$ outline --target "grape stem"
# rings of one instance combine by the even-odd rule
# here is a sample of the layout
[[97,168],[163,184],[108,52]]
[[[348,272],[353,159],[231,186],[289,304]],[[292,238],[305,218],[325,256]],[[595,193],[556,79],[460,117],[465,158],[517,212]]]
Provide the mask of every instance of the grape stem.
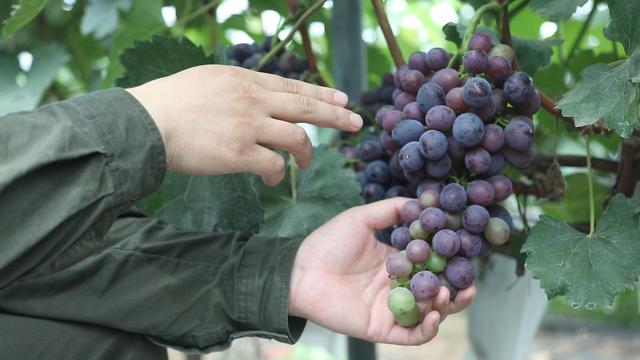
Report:
[[297,20],[294,24],[292,28],[289,32],[286,37],[275,46],[266,54],[262,58],[259,62],[252,70],[258,71],[281,51],[293,38],[296,32],[305,24],[307,19],[323,6],[326,0],[319,0],[305,10]]
[[182,27],[186,25],[190,21],[218,6],[223,0],[213,0],[208,3],[198,8],[198,9],[179,20],[175,25],[177,27]]
[[498,3],[491,2],[482,6],[478,9],[474,15],[468,28],[463,39],[458,52],[454,57],[452,57],[447,67],[452,67],[459,58],[468,50],[469,42],[473,34],[476,30],[479,25],[481,20],[485,13],[489,12],[493,12],[497,13],[501,7]]
[[291,193],[292,201],[294,203],[297,199],[297,165],[295,161],[295,159],[293,155],[289,154],[288,156],[289,178],[289,184]]
[[589,188],[590,217],[590,230],[589,235],[592,235],[594,233],[595,223],[595,213],[594,194],[593,181],[591,161],[591,157],[590,144],[591,134],[588,134],[586,138],[587,167],[588,182]]

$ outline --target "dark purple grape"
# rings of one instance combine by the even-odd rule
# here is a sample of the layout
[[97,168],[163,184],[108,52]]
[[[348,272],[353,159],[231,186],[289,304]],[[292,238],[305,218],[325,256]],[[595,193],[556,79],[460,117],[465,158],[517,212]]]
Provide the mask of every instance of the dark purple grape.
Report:
[[404,114],[406,119],[414,119],[423,122],[425,118],[425,113],[422,112],[417,102],[412,102],[408,104],[407,104],[402,111]]
[[468,184],[466,189],[468,201],[472,204],[480,205],[485,207],[490,205],[494,202],[495,198],[495,192],[494,188],[490,182],[483,180],[474,180]]
[[483,121],[476,115],[472,113],[463,113],[456,118],[453,125],[452,132],[453,136],[457,142],[465,148],[469,148],[477,146],[482,142],[485,134],[485,127]]
[[487,210],[483,207],[479,205],[469,205],[464,211],[462,217],[462,221],[463,227],[467,230],[472,233],[479,234],[483,232],[489,221],[490,216]]
[[420,239],[416,239],[409,242],[406,247],[406,255],[410,261],[416,264],[420,264],[425,262],[429,257],[431,253],[431,249],[429,245],[426,241]]
[[430,160],[436,160],[440,159],[447,154],[447,139],[445,135],[441,132],[436,130],[428,130],[422,134],[419,140],[419,149],[420,153],[425,159]]
[[452,160],[455,162],[459,161],[464,160],[466,152],[466,149],[458,143],[452,135],[448,135],[447,137],[448,145],[448,153]]
[[386,191],[385,196],[386,199],[397,197],[405,197],[409,195],[405,186],[400,185],[396,185],[391,187]]
[[414,141],[418,141],[424,130],[423,124],[416,120],[411,119],[398,122],[394,127],[391,133],[394,142],[400,146],[403,146],[408,143]]
[[441,180],[427,179],[426,179],[419,184],[417,188],[416,193],[417,198],[419,198],[424,191],[429,190],[434,190],[438,192],[440,192],[444,186],[444,184]]
[[422,227],[419,219],[411,223],[409,228],[413,239],[420,239],[427,240],[429,237],[429,233],[425,231]]
[[491,85],[488,81],[483,78],[479,77],[475,77],[468,80],[463,87],[463,95],[465,103],[472,107],[476,108],[480,108],[486,105],[491,101],[491,97],[492,89]]
[[381,81],[381,86],[384,87],[392,86],[395,87],[395,82],[394,75],[390,73],[386,73],[382,76]]
[[399,147],[393,140],[391,136],[386,131],[382,131],[379,138],[379,141],[382,145],[384,149],[391,153],[395,152]]
[[480,108],[472,108],[471,111],[477,115],[482,119],[484,123],[488,123],[495,119],[496,111],[496,107],[495,102],[491,101],[484,106]]
[[502,219],[509,225],[510,229],[512,229],[514,225],[513,223],[513,219],[511,215],[508,210],[506,210],[503,206],[499,205],[494,205],[487,207],[487,211],[488,210],[491,217],[498,217]]
[[456,117],[455,113],[452,109],[447,106],[443,105],[438,105],[431,108],[425,117],[427,128],[442,131],[451,131],[454,122]]
[[406,92],[412,94],[416,94],[420,88],[425,82],[425,78],[421,71],[415,70],[408,70],[400,80],[402,89]]
[[533,152],[531,148],[524,151],[517,151],[512,149],[508,147],[504,147],[501,151],[504,158],[506,162],[515,167],[520,169],[525,168],[530,164],[533,159]]
[[409,70],[410,70],[407,65],[403,65],[398,68],[394,74],[394,83],[397,88],[401,90],[403,90],[402,85],[402,79]]
[[384,199],[385,193],[385,189],[382,185],[374,183],[368,183],[363,189],[363,196],[366,203],[370,203]]
[[375,116],[375,120],[378,124],[382,125],[383,124],[382,120],[386,114],[393,110],[393,106],[389,105],[384,105],[377,109]]
[[515,58],[515,54],[512,48],[509,46],[505,44],[496,44],[489,52],[489,57],[495,57],[497,56],[502,57],[506,59],[512,64]]
[[407,246],[407,245],[412,239],[410,232],[408,227],[397,227],[391,234],[391,245],[400,250],[404,250]]
[[499,126],[495,124],[489,124],[485,126],[485,135],[480,145],[481,147],[490,152],[495,152],[500,150],[504,145],[505,141],[505,137],[504,130]]
[[463,61],[464,69],[469,72],[473,74],[479,74],[483,73],[487,71],[489,67],[489,57],[485,51],[476,49],[472,49],[464,54]]
[[534,88],[533,81],[530,76],[523,72],[517,72],[507,78],[503,87],[503,92],[506,99],[512,104],[521,104],[525,102],[534,95],[535,90]]
[[462,87],[457,87],[452,89],[446,94],[445,99],[445,104],[456,112],[459,113],[466,112],[469,108],[468,104],[464,100],[464,91]]
[[395,102],[396,98],[403,92],[401,89],[397,88],[396,87],[392,93],[392,103]]
[[481,148],[475,148],[468,151],[465,155],[465,167],[473,173],[477,174],[481,174],[486,173],[490,169],[491,161],[491,157],[490,153],[485,150]]
[[496,153],[491,153],[491,161],[490,165],[489,170],[482,174],[483,177],[488,177],[496,175],[501,173],[504,167],[504,159],[503,155],[499,152],[494,152]]
[[407,278],[411,273],[413,269],[413,265],[409,259],[402,252],[398,252],[391,255],[387,258],[386,269],[389,275],[394,278]]
[[383,127],[386,132],[391,133],[396,124],[405,119],[406,119],[405,115],[402,111],[394,109],[386,112],[386,114],[382,117],[381,122]]
[[360,94],[360,104],[365,105],[372,105],[378,102],[379,101],[377,92],[375,91],[365,91]]
[[384,150],[382,146],[378,140],[372,139],[366,139],[357,146],[355,151],[355,155],[360,159],[367,162],[375,160],[380,158],[384,155]]
[[447,228],[452,230],[456,230],[461,228],[462,226],[462,213],[455,213],[445,212],[445,216],[447,217]]
[[486,32],[482,31],[476,31],[471,37],[468,44],[468,49],[477,49],[482,50],[488,53],[492,49],[493,45],[490,35]]
[[251,69],[257,65],[259,63],[263,56],[261,53],[257,53],[253,54],[242,62],[242,67],[246,69]]
[[438,294],[440,287],[440,282],[435,274],[429,271],[420,271],[414,275],[411,279],[410,285],[411,291],[417,300],[428,300],[434,298]]
[[487,226],[484,231],[484,235],[488,242],[495,246],[499,246],[505,244],[509,240],[510,232],[510,228],[506,221],[497,217],[493,217],[495,218],[491,218]]
[[520,121],[524,122],[530,126],[533,131],[535,130],[535,128],[533,120],[532,121],[531,117],[523,115],[516,115],[514,116],[508,116],[509,121],[512,122],[516,121]]
[[360,171],[356,173],[356,179],[359,184],[360,184],[361,188],[363,188],[368,184],[368,180],[366,175],[364,172]]
[[452,55],[450,54],[442,48],[436,47],[428,51],[425,58],[425,62],[427,66],[430,70],[435,71],[442,69],[448,66],[448,63]]
[[460,244],[459,255],[470,258],[480,255],[482,248],[482,237],[479,235],[471,233],[464,229],[461,229],[457,231],[460,240]]
[[522,121],[512,121],[504,128],[505,141],[507,145],[512,149],[518,151],[524,151],[532,147],[533,141],[533,130],[529,125]]
[[510,62],[506,58],[499,56],[494,56],[489,59],[487,74],[493,80],[497,82],[501,82],[507,79],[513,73]]
[[403,170],[404,178],[410,182],[412,182],[417,183],[423,180],[427,175],[424,168],[415,171],[411,171]]
[[381,87],[376,90],[378,98],[379,101],[385,103],[393,103],[393,93],[396,89],[394,84],[389,86],[385,86]]
[[473,282],[475,278],[476,274],[472,264],[470,260],[466,258],[462,257],[454,257],[449,260],[445,269],[445,275],[448,281],[456,288],[461,289],[469,287]]
[[424,166],[424,159],[420,153],[420,144],[417,142],[409,142],[401,148],[398,157],[400,165],[403,169],[410,171],[416,171],[420,169]]
[[459,212],[463,210],[467,202],[467,197],[466,190],[460,184],[452,183],[445,186],[442,190],[440,194],[440,203],[442,208],[447,211],[453,213]]
[[410,223],[418,219],[420,215],[423,210],[417,200],[408,200],[402,207],[400,213],[400,217],[403,222]]
[[447,277],[443,274],[438,274],[438,278],[440,282],[441,287],[446,287],[449,292],[449,297],[450,301],[453,301],[457,295],[458,289],[453,286],[446,278]]
[[245,43],[241,43],[233,46],[230,52],[229,56],[233,59],[237,61],[238,63],[242,63],[254,53],[254,51],[250,44]]
[[503,93],[502,89],[493,89],[492,92],[492,100],[496,108],[495,113],[498,117],[499,116],[504,114],[506,110],[506,101],[503,95]]
[[432,82],[428,82],[423,85],[417,93],[416,100],[422,112],[427,113],[431,108],[435,106],[444,104],[444,100],[445,94],[444,90],[438,85]]
[[510,179],[503,175],[496,175],[487,179],[487,182],[493,187],[496,201],[502,201],[511,195],[513,191],[513,187],[512,183]]
[[524,102],[520,104],[514,105],[515,112],[521,115],[531,116],[539,111],[541,107],[541,98],[538,92],[539,91],[535,91],[533,95],[528,99]]
[[449,68],[444,68],[434,73],[431,82],[435,83],[441,87],[445,92],[449,92],[452,88],[459,87],[463,84],[456,70]]
[[377,240],[385,244],[390,246],[390,237],[392,230],[392,228],[386,228],[388,229],[378,230],[376,231],[375,236]]
[[410,69],[419,71],[425,75],[427,75],[430,71],[426,63],[426,53],[419,51],[411,54],[408,60],[408,68]]
[[447,153],[443,157],[437,160],[430,160],[426,161],[425,168],[427,175],[433,178],[440,179],[446,177],[450,172],[453,164],[451,159]]
[[416,97],[413,95],[407,92],[402,92],[398,94],[398,95],[394,100],[394,107],[396,110],[400,110],[404,109],[405,106],[410,103],[416,101]]
[[429,189],[424,191],[423,191],[418,200],[419,204],[424,208],[434,207],[438,207],[440,206],[439,201],[440,192],[434,189]]
[[425,209],[421,214],[419,220],[421,225],[424,230],[430,233],[434,233],[443,229],[446,227],[447,220],[445,215],[443,211],[438,208],[431,207]]
[[375,160],[367,165],[366,172],[367,178],[370,183],[375,183],[385,185],[389,183],[391,179],[390,169],[388,165],[385,161],[381,160]]
[[444,229],[435,233],[432,241],[433,245],[433,250],[442,256],[448,258],[453,256],[457,254],[460,248],[460,239],[458,235],[453,231],[448,229]]
[[393,155],[389,161],[389,167],[391,175],[394,179],[404,179],[404,175],[402,167],[400,165],[398,155],[397,153]]
[[486,239],[482,238],[482,245],[481,250],[479,256],[481,257],[485,257],[491,254],[492,250],[492,246],[491,245]]

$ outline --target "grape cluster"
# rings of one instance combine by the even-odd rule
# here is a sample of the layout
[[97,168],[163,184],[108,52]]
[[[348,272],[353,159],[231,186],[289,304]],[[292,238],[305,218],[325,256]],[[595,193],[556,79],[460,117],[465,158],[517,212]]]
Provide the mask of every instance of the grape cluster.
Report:
[[366,164],[356,168],[364,199],[369,202],[400,195],[416,197],[405,204],[401,212],[402,223],[387,232],[389,243],[400,250],[389,257],[386,265],[392,288],[387,303],[399,325],[412,326],[421,318],[415,301],[433,299],[441,286],[447,287],[453,297],[458,290],[472,285],[476,275],[471,258],[489,255],[492,247],[505,244],[509,239],[513,221],[508,211],[498,204],[512,194],[512,181],[501,173],[507,164],[519,169],[528,166],[534,156],[532,150],[534,126],[531,116],[541,107],[541,100],[530,76],[523,72],[514,71],[514,52],[508,45],[494,44],[486,32],[477,32],[470,38],[468,49],[458,64],[448,68],[452,55],[440,48],[411,54],[407,64],[399,68],[394,75],[393,104],[378,107],[374,117],[381,131],[378,139],[367,138],[351,151],[352,155]]
[[[227,55],[232,65],[239,66],[249,69],[255,67],[272,48],[274,38],[268,35],[261,44],[255,43],[251,44],[245,43],[236,44],[230,50]],[[303,73],[308,70],[308,64],[306,60],[300,58],[293,53],[282,50],[278,53],[263,66],[260,71],[294,79],[300,79]]]

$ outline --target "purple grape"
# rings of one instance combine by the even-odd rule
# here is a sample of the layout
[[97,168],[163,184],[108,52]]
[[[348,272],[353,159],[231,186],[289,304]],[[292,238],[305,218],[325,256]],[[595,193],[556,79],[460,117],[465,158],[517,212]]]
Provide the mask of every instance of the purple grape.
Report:
[[440,192],[444,186],[443,182],[439,180],[430,179],[426,179],[419,184],[417,188],[416,195],[419,198],[424,191],[429,190],[436,190],[434,191]]
[[397,88],[395,88],[392,93],[392,103],[395,102],[396,98],[403,92],[401,89]]
[[481,147],[490,152],[495,152],[500,150],[504,146],[505,142],[505,137],[504,130],[499,126],[495,124],[489,124],[485,126],[485,135],[480,145]]
[[430,160],[437,160],[442,158],[447,152],[447,139],[445,135],[441,132],[436,130],[428,130],[422,134],[419,140],[419,147],[420,153],[425,159]]
[[382,76],[381,80],[381,84],[383,87],[390,86],[395,87],[395,82],[394,75],[391,73],[386,73]]
[[458,289],[453,286],[446,278],[447,277],[443,274],[439,274],[438,277],[441,287],[446,287],[449,292],[449,297],[450,301],[453,301],[457,295]]
[[391,245],[400,250],[404,250],[407,246],[407,245],[412,239],[409,228],[405,227],[399,227],[394,229],[391,235]]
[[517,72],[507,78],[504,84],[503,89],[504,96],[510,103],[515,105],[524,103],[531,97],[533,96],[535,91],[533,81],[530,76],[523,72]]
[[249,57],[254,54],[254,50],[250,44],[246,43],[241,43],[233,46],[231,49],[229,56],[235,60],[239,63],[243,63]]
[[414,141],[418,141],[424,130],[423,124],[416,120],[411,119],[407,120],[403,120],[396,124],[393,129],[391,133],[394,142],[400,146],[403,146],[408,143]]
[[377,183],[383,185],[385,185],[389,183],[391,179],[391,176],[388,164],[382,160],[375,160],[367,165],[366,172],[367,178],[370,183]]
[[468,46],[469,49],[477,49],[482,50],[488,53],[492,49],[493,45],[490,35],[486,32],[482,31],[476,31],[472,36],[469,41]]
[[448,135],[447,137],[448,147],[448,153],[451,158],[454,162],[464,160],[466,152],[466,149],[458,143],[452,135]]
[[406,187],[401,185],[396,185],[391,187],[386,191],[385,196],[386,199],[397,197],[405,197],[409,195],[409,194]]
[[445,92],[440,86],[436,84],[431,82],[427,82],[421,87],[416,96],[416,100],[422,112],[427,113],[431,108],[435,106],[444,104]]
[[399,147],[393,140],[391,136],[386,131],[382,131],[379,138],[379,141],[382,145],[385,150],[391,153],[395,152]]
[[464,54],[463,61],[464,69],[469,72],[473,74],[479,74],[483,73],[487,71],[489,67],[489,57],[485,51],[476,49],[472,49]]
[[433,178],[440,179],[446,177],[450,172],[452,168],[452,161],[448,154],[445,154],[443,157],[437,160],[428,160],[425,165],[425,171],[427,175]]
[[393,93],[396,89],[394,85],[386,86],[386,85],[376,90],[378,98],[379,101],[385,103],[393,103]]
[[525,168],[530,164],[533,159],[533,152],[531,148],[524,151],[517,151],[512,149],[508,147],[504,147],[501,151],[504,158],[506,162],[515,167],[520,169]]
[[410,224],[409,228],[411,235],[413,239],[420,239],[427,240],[429,237],[429,233],[425,231],[422,227],[419,219]]
[[365,105],[372,105],[378,102],[378,93],[375,91],[363,91],[360,95],[360,104]]
[[490,217],[498,217],[502,219],[509,225],[510,229],[512,229],[514,225],[513,224],[513,220],[510,213],[503,207],[500,205],[493,205],[489,207],[487,207],[488,212],[489,210]]
[[404,179],[403,169],[400,165],[398,155],[397,153],[393,155],[389,161],[389,168],[391,176],[395,179]]
[[541,98],[538,92],[539,91],[535,91],[533,95],[528,99],[524,102],[520,104],[514,105],[514,109],[516,113],[523,115],[530,116],[538,112],[541,107]]
[[498,217],[490,218],[490,219],[488,224],[484,230],[484,235],[488,242],[495,246],[503,245],[509,240],[510,232],[510,228],[506,221]]
[[440,282],[435,274],[429,271],[420,271],[414,275],[411,279],[410,285],[411,291],[417,300],[426,300],[434,298],[438,294],[440,287]]
[[479,255],[480,257],[484,257],[490,255],[492,251],[492,246],[486,239],[482,238],[482,243],[481,250]]
[[424,168],[415,171],[411,171],[403,170],[404,178],[410,182],[419,182],[421,181],[427,176]]
[[425,114],[421,111],[419,106],[416,102],[412,102],[408,104],[407,104],[402,111],[404,114],[406,119],[413,119],[418,120],[422,122],[425,118]]
[[479,234],[483,232],[489,221],[490,216],[487,210],[483,207],[479,205],[469,205],[463,213],[462,220],[463,227],[467,230],[472,233]]
[[370,203],[384,199],[385,193],[385,189],[382,185],[374,183],[367,183],[363,189],[363,196],[366,203]]
[[494,202],[495,198],[495,192],[494,188],[490,182],[483,180],[474,180],[468,184],[466,189],[468,201],[472,204],[480,205],[485,207],[490,205]]
[[402,86],[402,79],[410,69],[409,69],[407,65],[401,65],[396,71],[394,75],[394,83],[397,88],[403,91]]
[[524,151],[532,147],[533,141],[533,130],[529,125],[522,121],[512,121],[504,128],[505,141],[507,145],[512,149],[518,151]]
[[453,231],[448,229],[444,229],[435,233],[433,240],[433,250],[442,256],[448,258],[453,256],[457,254],[460,248],[460,239],[458,235]]
[[485,133],[485,127],[481,118],[472,113],[463,113],[456,118],[453,125],[452,132],[454,138],[459,144],[466,148],[471,148],[479,145],[483,140]]
[[418,219],[423,209],[420,205],[417,200],[408,200],[402,207],[400,213],[400,217],[403,222],[410,223]]
[[416,101],[416,97],[413,95],[407,92],[401,92],[395,97],[394,102],[394,107],[396,110],[400,110],[404,109],[405,106],[410,103]]
[[495,57],[497,56],[502,57],[506,59],[512,64],[515,58],[515,54],[512,48],[509,46],[505,44],[496,44],[489,52],[489,57]]
[[449,212],[455,213],[459,212],[463,210],[467,202],[467,197],[466,190],[460,184],[452,183],[445,186],[442,190],[440,194],[440,204],[443,209]]
[[491,101],[484,106],[480,108],[473,108],[470,110],[483,120],[484,123],[487,123],[494,119],[496,114],[496,107],[495,102]]
[[510,62],[506,58],[499,56],[494,56],[489,59],[487,74],[493,80],[497,82],[501,82],[507,79],[513,73]]
[[464,229],[461,229],[457,231],[460,241],[460,245],[459,254],[469,258],[474,257],[480,255],[482,248],[482,237],[479,235],[471,233]]
[[415,70],[409,70],[404,73],[404,76],[400,79],[401,83],[401,88],[406,92],[415,95],[423,84],[425,83],[425,78],[422,72]]
[[426,208],[421,214],[419,220],[421,225],[424,230],[430,233],[434,233],[445,228],[447,220],[445,215],[443,211],[438,208],[432,207],[430,208]]
[[367,162],[372,161],[378,159],[382,157],[384,153],[384,149],[378,140],[372,139],[366,139],[357,146],[355,150],[355,155],[360,159]]
[[429,245],[426,241],[420,239],[416,239],[409,242],[406,247],[406,255],[409,260],[415,264],[420,264],[425,262],[429,257],[431,253],[431,249]]
[[419,204],[424,208],[434,207],[438,207],[440,206],[439,201],[440,192],[434,189],[429,189],[424,191],[423,191],[419,198]]
[[476,274],[472,264],[470,260],[466,258],[462,257],[454,257],[449,260],[445,269],[445,275],[448,281],[456,288],[461,289],[469,287],[473,282],[475,278]]
[[386,114],[381,118],[381,123],[383,127],[386,132],[391,133],[396,124],[405,119],[406,119],[404,112],[397,110],[391,110],[386,112]]
[[445,99],[445,104],[456,112],[460,113],[465,112],[469,109],[468,105],[464,100],[464,91],[462,87],[457,87],[452,89],[446,94]]
[[503,175],[496,175],[487,179],[487,182],[493,187],[496,201],[502,201],[511,195],[513,191],[513,187],[512,183],[510,179]]
[[532,130],[535,130],[534,123],[531,117],[523,115],[517,115],[513,116],[508,116],[508,118],[510,121],[511,122],[516,121],[520,121],[524,122],[531,127]]
[[488,104],[491,100],[491,96],[492,90],[491,85],[488,81],[483,78],[479,77],[475,77],[468,80],[463,87],[463,96],[465,103],[472,107],[480,108]]
[[431,108],[425,117],[427,128],[442,131],[451,131],[454,122],[456,117],[455,113],[452,109],[447,106],[443,105],[438,105]]
[[442,48],[436,47],[428,51],[425,60],[427,66],[430,70],[435,71],[442,69],[447,67],[449,61],[452,55],[450,54]]
[[424,159],[420,153],[420,144],[414,141],[408,143],[403,146],[398,154],[399,163],[402,168],[408,171],[416,171],[420,169],[424,166]]
[[393,110],[393,106],[389,105],[383,105],[376,111],[375,116],[375,120],[378,124],[382,125],[382,120],[385,115],[389,112]]
[[430,71],[426,63],[426,53],[419,51],[420,52],[415,52],[410,55],[408,62],[408,68],[410,69],[419,71],[425,75],[429,73]]
[[499,152],[494,152],[496,153],[491,153],[491,161],[490,165],[489,170],[482,174],[483,177],[489,177],[500,174],[502,171],[504,167],[504,159],[503,155]]
[[439,85],[445,92],[449,92],[452,88],[459,87],[463,84],[456,70],[449,68],[444,68],[434,73],[431,81]]
[[389,275],[394,278],[407,278],[411,273],[413,269],[413,265],[406,255],[400,252],[391,255],[387,258],[386,269]]
[[361,171],[356,173],[356,179],[359,184],[360,184],[361,188],[364,188],[368,183],[367,177],[365,173]]
[[461,228],[462,226],[462,213],[455,213],[445,212],[445,216],[447,217],[447,228],[452,230],[456,230]]
[[475,148],[468,151],[465,156],[465,167],[473,173],[477,174],[481,174],[485,173],[490,169],[491,161],[491,155],[485,150],[481,148]]
[[495,106],[495,114],[499,116],[504,114],[506,110],[506,101],[503,95],[503,93],[502,89],[493,89],[492,92],[492,100]]

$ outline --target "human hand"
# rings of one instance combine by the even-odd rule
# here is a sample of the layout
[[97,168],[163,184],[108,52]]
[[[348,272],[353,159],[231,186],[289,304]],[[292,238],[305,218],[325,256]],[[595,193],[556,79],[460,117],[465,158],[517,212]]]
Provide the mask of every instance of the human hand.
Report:
[[395,198],[353,208],[338,215],[308,236],[302,243],[294,261],[289,298],[289,313],[294,316],[303,317],[332,330],[351,336],[376,342],[410,345],[418,345],[430,341],[437,333],[439,324],[447,315],[461,311],[471,303],[476,291],[475,286],[459,291],[452,303],[449,298],[449,291],[443,286],[434,300],[418,302],[423,318],[421,323],[411,328],[401,327],[394,322],[394,316],[386,305],[390,287],[385,265],[388,256],[397,250],[378,241],[375,237],[375,231],[386,228],[400,221],[399,214],[401,206],[409,199]]
[[306,168],[312,159],[312,144],[304,130],[294,123],[301,122],[348,131],[356,131],[361,128],[363,122],[360,116],[343,108],[347,103],[347,95],[339,91],[277,76],[224,65],[207,65],[191,68],[128,90],[145,108],[157,124],[165,145],[169,170],[192,174],[204,174],[209,175],[244,172],[259,174],[267,185],[275,185],[284,178],[285,160],[272,149],[279,149],[292,153],[300,167]]

